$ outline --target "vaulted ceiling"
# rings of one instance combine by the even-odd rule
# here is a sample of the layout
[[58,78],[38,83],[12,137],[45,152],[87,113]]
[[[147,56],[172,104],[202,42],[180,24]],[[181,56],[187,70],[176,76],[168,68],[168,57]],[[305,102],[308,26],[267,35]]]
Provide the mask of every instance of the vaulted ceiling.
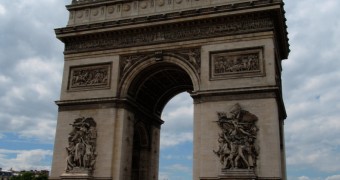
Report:
[[193,85],[190,77],[184,70],[177,66],[173,64],[165,63],[159,63],[157,64],[145,69],[135,78],[130,87],[128,93],[130,97],[134,99],[138,106],[141,106],[143,109],[160,116],[164,107],[171,98],[180,93],[185,91],[189,91],[193,90]]

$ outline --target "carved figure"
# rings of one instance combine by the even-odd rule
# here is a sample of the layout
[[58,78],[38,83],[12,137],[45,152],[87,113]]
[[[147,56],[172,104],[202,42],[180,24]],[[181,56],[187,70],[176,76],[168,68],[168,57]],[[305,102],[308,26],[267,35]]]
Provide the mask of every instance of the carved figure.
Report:
[[73,163],[74,161],[75,147],[73,142],[69,142],[69,147],[66,147],[67,153],[68,153],[67,162],[67,166],[66,171],[68,171],[74,168],[72,167],[75,167],[75,164]]
[[258,54],[254,53],[254,54],[243,55],[223,56],[217,56],[215,59],[214,66],[214,72],[217,74],[225,73],[242,72],[253,71],[260,70],[259,63],[259,59]]
[[97,135],[96,127],[96,123],[92,117],[86,118],[83,117],[75,119],[74,123],[70,124],[73,128],[68,138],[69,146],[65,148],[68,154],[66,172],[72,172],[76,168],[86,171],[90,171],[91,172],[94,168],[96,154],[95,150]]
[[245,169],[253,169],[256,165],[256,159],[258,155],[258,148],[256,148],[255,142],[258,129],[255,124],[257,122],[258,118],[250,112],[243,110],[239,104],[235,104],[230,110],[231,117],[227,117],[227,113],[223,112],[218,112],[218,121],[216,121],[222,131],[219,135],[219,148],[217,151],[213,151],[219,158],[222,165],[224,169],[232,169],[236,168]]
[[107,85],[108,83],[109,66],[105,65],[100,66],[84,67],[71,69],[72,73],[70,81],[71,85],[70,83],[71,88],[87,87],[96,86],[100,86]]

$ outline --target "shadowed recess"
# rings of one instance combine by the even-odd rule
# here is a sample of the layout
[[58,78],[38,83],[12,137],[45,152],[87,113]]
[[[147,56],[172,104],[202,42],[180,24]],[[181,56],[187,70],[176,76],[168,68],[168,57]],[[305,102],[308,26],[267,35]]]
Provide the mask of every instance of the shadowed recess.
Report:
[[136,103],[144,108],[150,112],[160,116],[164,107],[169,100],[176,95],[182,92],[187,91],[193,91],[193,85],[190,77],[183,69],[178,66],[173,64],[160,62],[143,70],[137,78],[135,78],[130,87],[128,92],[129,96],[135,99]]

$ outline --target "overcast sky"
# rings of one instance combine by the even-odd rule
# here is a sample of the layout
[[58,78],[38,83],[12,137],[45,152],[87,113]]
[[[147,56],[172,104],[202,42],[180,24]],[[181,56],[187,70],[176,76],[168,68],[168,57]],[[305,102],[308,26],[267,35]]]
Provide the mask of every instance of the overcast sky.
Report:
[[[70,4],[70,0],[0,0],[0,167],[6,169],[13,168],[18,170],[25,169],[50,169],[57,113],[57,107],[53,102],[59,98],[63,60],[63,44],[56,39],[53,29],[65,26],[68,18],[64,4]],[[283,62],[283,86],[284,98],[288,115],[285,124],[285,131],[288,175],[290,180],[340,180],[340,62],[339,58],[340,48],[340,0],[286,0],[286,7],[290,42],[292,51],[288,59]],[[192,176],[192,101],[188,94],[181,94],[169,103],[163,116],[166,123],[163,128],[162,135],[161,146],[161,155],[160,180],[165,178],[186,180]]]

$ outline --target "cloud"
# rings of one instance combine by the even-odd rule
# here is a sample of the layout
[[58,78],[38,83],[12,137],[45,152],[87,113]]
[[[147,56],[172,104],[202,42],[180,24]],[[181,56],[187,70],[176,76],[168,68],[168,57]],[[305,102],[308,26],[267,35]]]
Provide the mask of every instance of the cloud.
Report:
[[2,85],[6,85],[7,84],[11,81],[10,77],[5,76],[0,74],[0,82]]
[[164,172],[159,172],[159,176],[158,179],[161,180],[169,180],[170,179],[168,173]]
[[0,5],[0,16],[5,15],[6,14],[6,10],[4,6],[1,4]]
[[174,164],[165,168],[166,169],[170,171],[179,172],[191,173],[191,168],[187,166],[180,164]]
[[[52,151],[50,150],[44,150],[40,149],[32,150],[14,150],[0,149],[0,166],[4,169],[9,169],[13,168],[15,170],[50,170],[50,162],[45,160],[52,156]],[[8,156],[13,156],[14,154],[14,157],[10,157]]]
[[166,122],[162,126],[161,135],[161,139],[160,143],[162,149],[175,146],[184,143],[188,142],[192,142],[193,138],[193,101],[188,93],[183,93],[174,97],[166,106],[162,115],[162,119]]
[[302,176],[297,179],[299,180],[310,180],[310,178],[305,176]]
[[161,167],[161,170],[159,174],[159,180],[169,180],[173,179],[184,180],[190,179],[192,178],[192,174],[191,167],[183,165],[184,164],[173,164],[163,167]]
[[38,140],[42,142],[49,143],[49,144],[53,143],[55,133],[56,121],[52,115],[45,115],[47,116],[42,115],[42,117],[30,117],[17,115],[3,114],[4,113],[0,114],[0,124],[4,124],[0,128],[1,133],[6,133],[13,132],[18,135],[22,138],[33,138],[34,140]]
[[170,155],[166,155],[162,158],[169,160],[184,160],[182,159],[188,160],[192,160],[192,155],[178,155],[168,154]]
[[166,148],[178,145],[182,143],[188,142],[192,142],[193,138],[193,136],[192,132],[182,132],[174,134],[170,132],[171,133],[165,133],[161,132],[161,140],[160,144],[161,148]]
[[333,176],[328,177],[324,180],[340,180],[340,175],[335,175]]
[[[299,174],[299,171],[309,169],[309,171],[328,173],[334,173],[340,171],[340,141],[333,137],[340,137],[340,124],[337,120],[340,115],[339,109],[340,105],[340,98],[338,94],[340,91],[340,74],[339,70],[340,64],[337,57],[340,50],[340,46],[336,39],[340,37],[339,29],[340,25],[340,21],[334,17],[340,17],[340,13],[335,7],[340,7],[340,2],[335,0],[326,0],[322,2],[314,0],[301,0],[299,1],[287,0],[286,5],[287,16],[290,35],[291,53],[288,60],[283,62],[283,90],[288,117],[285,123],[285,132],[288,169],[292,169],[290,173]],[[299,178],[307,178],[307,176],[303,176]]]
[[[60,92],[62,67],[63,63],[62,44],[55,37],[53,29],[65,25],[67,20],[67,14],[64,5],[68,0],[61,1],[57,0],[48,0],[37,3],[37,0],[14,0],[1,2],[0,7],[0,38],[1,36],[0,46],[0,123],[6,125],[0,127],[0,132],[4,137],[8,133],[14,133],[18,135],[22,138],[38,140],[51,144],[53,143],[56,121],[57,107],[53,102],[58,99]],[[3,17],[1,12],[6,12]]]
[[56,89],[60,89],[61,79],[61,65],[55,61],[49,62],[45,59],[41,59],[40,57],[33,57],[27,59],[19,60],[13,70],[13,75],[11,77],[15,77],[15,81],[10,81],[6,76],[0,76],[0,79],[7,85],[0,88],[4,92],[0,94],[1,105],[0,103],[0,124],[6,124],[6,126],[1,126],[0,129],[3,132],[15,132],[23,137],[31,137],[48,141],[53,142],[56,122],[56,107],[53,102],[58,96]]

